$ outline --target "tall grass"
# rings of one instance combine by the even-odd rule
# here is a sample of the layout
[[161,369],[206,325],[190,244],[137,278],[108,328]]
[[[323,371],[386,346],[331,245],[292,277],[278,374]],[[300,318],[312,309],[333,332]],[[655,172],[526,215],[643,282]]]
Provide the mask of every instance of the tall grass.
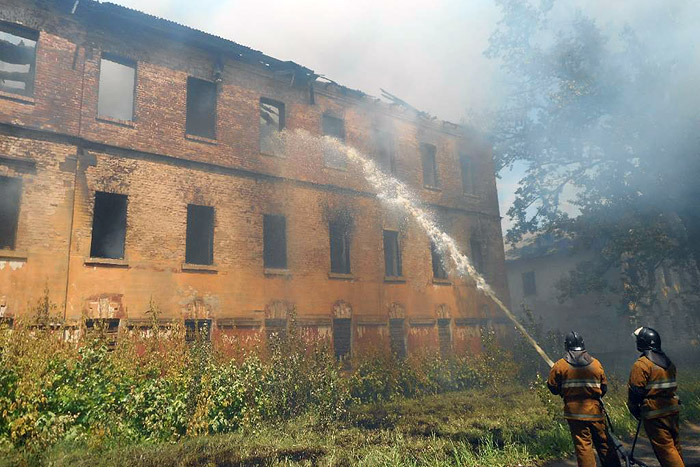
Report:
[[185,342],[183,329],[177,327],[164,332],[155,326],[145,336],[123,332],[113,347],[105,334],[98,331],[77,343],[64,339],[63,331],[20,326],[0,330],[0,450],[22,452],[31,458],[60,442],[72,442],[97,450],[144,442],[174,441],[184,437],[234,432],[242,428],[252,428],[312,413],[318,425],[325,426],[344,419],[350,405],[466,389],[487,383],[477,375],[478,362],[462,357],[443,358],[428,354],[397,360],[386,354],[361,355],[352,363],[353,371],[348,371],[335,359],[327,341],[305,339],[293,328],[285,339],[272,339],[267,343],[230,340]]
[[[143,334],[122,332],[115,345],[99,330],[79,342],[66,340],[62,330],[19,326],[12,330],[0,328],[0,463],[52,463],[58,465],[152,465],[222,463],[227,459],[278,464],[313,462],[346,465],[511,465],[560,456],[572,451],[568,428],[561,416],[561,401],[547,392],[542,376],[528,386],[517,380],[524,370],[489,332],[483,335],[483,353],[472,357],[422,353],[400,361],[383,352],[368,352],[355,356],[352,362],[337,362],[326,340],[309,340],[292,327],[285,339],[242,342],[233,338],[185,343],[185,330],[177,327],[164,331],[155,326]],[[624,383],[612,382],[607,407],[618,433],[630,433],[636,426],[624,407]],[[700,420],[700,383],[682,384],[685,411],[691,419]]]

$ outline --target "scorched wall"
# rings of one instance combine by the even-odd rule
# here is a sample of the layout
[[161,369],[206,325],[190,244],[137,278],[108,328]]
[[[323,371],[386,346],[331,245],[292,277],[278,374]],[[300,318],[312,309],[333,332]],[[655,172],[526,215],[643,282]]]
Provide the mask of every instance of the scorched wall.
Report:
[[[147,309],[155,303],[164,322],[206,318],[216,333],[258,334],[296,313],[300,325],[319,335],[332,336],[341,319],[351,320],[351,352],[373,345],[390,345],[391,322],[409,350],[440,346],[440,339],[449,339],[449,347],[457,351],[477,351],[480,327],[504,322],[494,306],[468,283],[451,275],[446,280],[433,277],[429,239],[412,220],[383,206],[356,166],[330,167],[321,149],[292,142],[274,156],[260,153],[261,98],[284,104],[284,125],[287,132],[321,136],[326,116],[342,121],[345,143],[378,158],[377,129],[389,137],[395,176],[409,185],[468,254],[482,257],[482,271],[500,295],[507,298],[497,194],[489,145],[481,135],[462,127],[432,119],[404,105],[382,103],[361,93],[322,80],[310,70],[290,62],[282,62],[223,39],[114,5],[82,1],[71,15],[74,2],[8,0],[0,12],[0,28],[6,41],[24,34],[37,34],[33,71],[33,92],[27,95],[5,87],[0,92],[0,176],[22,182],[14,245],[0,250],[0,311],[5,316],[30,321],[32,305],[48,290],[55,320],[75,326],[87,319],[118,319],[121,327],[145,322]],[[97,192],[127,196],[123,255],[118,258],[91,257]],[[102,59],[116,57],[134,67],[133,116],[124,120],[98,115]],[[213,138],[187,134],[188,78],[204,80],[215,88],[215,121]],[[212,260],[207,264],[186,263],[188,205],[208,206],[213,210]],[[264,215],[284,216],[286,224],[286,268],[264,267]],[[350,273],[332,273],[328,223],[340,215],[347,224]],[[386,277],[384,230],[398,232],[402,275]],[[425,187],[426,169],[421,143],[435,146],[436,186]],[[1,48],[0,61],[14,59]]]

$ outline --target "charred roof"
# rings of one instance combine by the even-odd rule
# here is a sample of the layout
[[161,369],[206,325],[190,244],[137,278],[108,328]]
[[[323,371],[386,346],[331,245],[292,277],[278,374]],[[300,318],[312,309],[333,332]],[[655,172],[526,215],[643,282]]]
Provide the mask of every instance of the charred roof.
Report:
[[213,52],[222,57],[227,57],[279,76],[288,76],[291,84],[299,87],[316,86],[326,90],[333,91],[337,96],[384,106],[389,110],[412,114],[424,123],[433,125],[444,131],[468,131],[474,135],[473,130],[454,123],[440,120],[424,111],[420,111],[404,101],[383,90],[381,96],[389,102],[384,102],[361,91],[344,86],[310,69],[292,61],[283,61],[228,39],[170,20],[109,2],[100,2],[96,0],[59,0],[71,14],[87,19],[90,24],[104,26],[113,26],[116,17],[133,25],[151,29],[159,32],[172,40]]

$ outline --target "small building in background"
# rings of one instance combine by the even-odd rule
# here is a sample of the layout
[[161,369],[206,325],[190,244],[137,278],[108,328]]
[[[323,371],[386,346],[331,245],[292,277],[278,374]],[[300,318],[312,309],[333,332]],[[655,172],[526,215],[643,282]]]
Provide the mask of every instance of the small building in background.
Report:
[[[603,296],[593,293],[585,294],[572,298],[563,298],[556,284],[580,263],[591,259],[596,252],[573,252],[570,241],[564,238],[555,238],[549,235],[539,235],[522,241],[517,247],[506,250],[506,266],[511,303],[516,314],[525,318],[529,312],[537,324],[541,324],[544,332],[559,334],[561,338],[561,352],[563,352],[563,335],[572,330],[582,333],[588,349],[608,368],[625,372],[638,355],[632,333],[638,327],[644,325],[653,327],[661,334],[664,349],[680,360],[700,360],[700,313],[686,301],[695,279],[685,272],[679,272],[663,266],[656,270],[656,304],[642,316],[635,318],[621,312],[620,303],[621,295],[614,293]],[[605,279],[614,287],[620,280],[619,271],[610,270]]]

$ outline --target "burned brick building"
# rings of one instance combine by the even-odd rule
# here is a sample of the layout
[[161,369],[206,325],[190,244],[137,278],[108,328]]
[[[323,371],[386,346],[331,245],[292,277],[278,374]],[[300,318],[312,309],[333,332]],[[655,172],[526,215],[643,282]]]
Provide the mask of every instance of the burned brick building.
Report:
[[47,289],[55,319],[70,326],[104,320],[113,328],[143,327],[153,303],[157,304],[161,325],[182,321],[187,328],[209,325],[212,335],[265,335],[271,330],[284,330],[293,312],[302,331],[330,338],[339,356],[376,344],[403,353],[419,348],[465,351],[478,349],[480,327],[504,322],[494,305],[465,281],[447,274],[427,236],[406,215],[384,208],[359,168],[321,150],[306,150],[278,144],[274,136],[283,129],[335,137],[376,159],[383,168],[410,186],[475,262],[502,297],[507,296],[496,187],[488,140],[469,129],[437,120],[396,101],[387,103],[324,79],[303,66],[273,58],[234,42],[113,4],[82,0],[4,0],[0,15],[0,312],[5,318],[30,319],[32,305]]

